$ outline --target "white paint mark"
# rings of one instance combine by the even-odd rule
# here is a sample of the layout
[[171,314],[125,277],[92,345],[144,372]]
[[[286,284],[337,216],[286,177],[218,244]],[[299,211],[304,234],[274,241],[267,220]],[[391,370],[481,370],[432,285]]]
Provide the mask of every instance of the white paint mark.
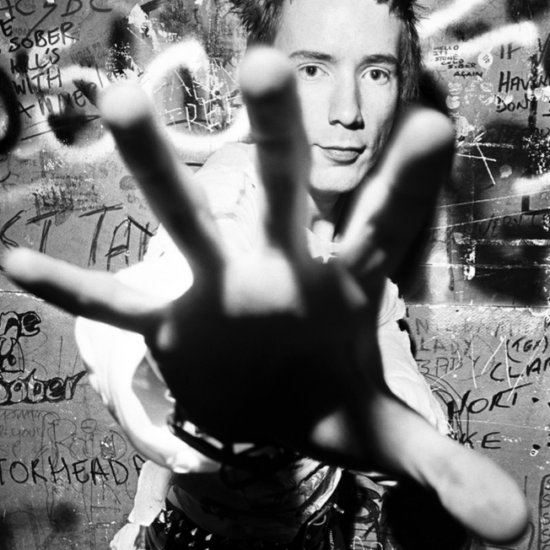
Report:
[[[461,153],[457,153],[457,156],[473,159],[480,160],[484,160],[488,162],[496,162],[496,159],[485,157],[474,155],[470,155]],[[470,201],[468,204],[472,203]],[[490,199],[493,200],[495,199]]]
[[488,69],[492,66],[493,62],[493,56],[491,52],[490,51],[486,51],[480,53],[477,59],[478,64],[484,69]]
[[496,186],[496,182],[488,165],[487,160],[485,156],[481,150],[478,144],[476,142],[476,146],[480,155],[481,155],[484,165],[488,173],[491,180],[493,186]]
[[471,11],[477,6],[485,3],[485,0],[457,0],[454,4],[433,14],[429,18],[421,20],[419,24],[419,33],[422,39],[425,40],[437,33],[446,30],[448,26],[453,25],[465,17],[471,15]]
[[451,96],[451,95],[446,97],[446,104],[449,109],[456,109],[461,106],[460,105],[460,100],[458,96]]
[[512,174],[513,171],[510,165],[505,164],[500,167],[500,177],[504,179],[509,178]]
[[505,340],[502,336],[501,336],[499,345],[497,347],[486,363],[482,370],[481,375],[483,375],[493,358],[495,357],[499,350],[502,346]]
[[455,118],[455,129],[457,137],[465,137],[471,132],[475,131],[475,126],[471,125],[465,116],[460,115]]
[[514,181],[511,187],[512,191],[519,196],[523,196],[535,194],[547,191],[550,189],[550,174],[546,173],[537,177],[527,178],[519,178]]
[[[23,136],[43,133],[39,139],[31,139],[19,143],[19,147],[11,152],[17,158],[31,158],[42,152],[61,154],[66,162],[77,165],[84,159],[88,162],[107,157],[112,154],[115,147],[110,133],[106,133],[102,138],[87,145],[79,146],[64,145],[57,140],[49,125],[46,114],[36,123],[26,127]],[[142,77],[142,84],[149,96],[153,96],[155,88],[162,86],[162,82],[166,75],[179,68],[187,68],[198,80],[202,79],[207,87],[209,61],[206,52],[196,40],[189,40],[170,47],[155,58]],[[245,109],[240,109],[232,124],[227,130],[200,136],[167,128],[165,133],[179,153],[197,157],[202,160],[228,142],[243,141],[249,133],[249,124]],[[44,98],[52,100],[52,106],[58,105],[55,94],[67,91],[67,84],[80,80],[95,84],[100,90],[108,80],[106,75],[94,69],[73,65],[63,69],[63,88],[53,86],[48,90],[51,95]],[[136,75],[128,74],[125,76],[138,80]]]
[[[189,39],[168,48],[156,57],[147,68],[142,82],[143,87],[152,98],[155,90],[163,85],[164,78],[173,71],[183,68],[188,70],[196,80],[205,82],[208,77],[209,59],[203,47],[197,40]],[[245,109],[240,109],[233,123],[227,130],[202,136],[178,131],[171,128],[166,128],[166,133],[178,151],[193,155],[208,156],[225,144],[229,142],[243,141],[249,133],[250,127]]]
[[472,379],[474,384],[474,388],[476,389],[478,388],[476,378],[475,368],[474,353],[474,339],[472,338],[470,354],[471,362]]
[[464,86],[461,82],[448,82],[448,87],[450,95],[459,95],[462,91]]
[[520,23],[505,26],[463,43],[460,46],[460,53],[462,57],[466,57],[474,55],[476,56],[481,52],[489,51],[502,45],[513,42],[515,47],[522,46],[526,47],[538,45],[539,32],[535,24],[527,21]]
[[[61,154],[64,161],[76,165],[80,164],[85,157],[88,162],[111,155],[114,149],[114,143],[110,134],[106,133],[104,137],[86,146],[71,146],[60,143],[51,130],[47,119],[48,113],[45,113],[35,124],[29,125],[25,129],[29,135],[44,133],[40,135],[40,139],[30,139],[19,143],[19,147],[11,152],[18,158],[32,158],[41,152]],[[73,65],[63,69],[63,87],[53,86],[49,89],[50,94],[44,94],[44,101],[51,100],[53,109],[60,104],[54,94],[67,92],[68,83],[81,80],[96,85],[99,90],[103,87],[103,81],[108,82],[106,75],[95,69]],[[23,139],[28,135],[24,131]]]
[[140,29],[150,21],[147,15],[139,5],[135,5],[128,16],[128,23]]
[[[489,32],[465,42],[460,43],[458,51],[462,59],[468,59],[473,57],[477,58],[482,52],[485,53],[509,43],[513,43],[517,47],[537,48],[540,36],[537,28],[534,23],[525,21],[521,23],[508,25]],[[433,59],[425,59],[425,64],[428,69],[436,71],[441,68],[438,62]]]

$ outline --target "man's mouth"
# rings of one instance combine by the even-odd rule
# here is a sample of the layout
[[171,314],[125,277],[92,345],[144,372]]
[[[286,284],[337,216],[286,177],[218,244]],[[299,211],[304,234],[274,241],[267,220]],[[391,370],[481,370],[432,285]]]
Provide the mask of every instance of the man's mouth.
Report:
[[365,151],[365,147],[328,146],[319,146],[324,156],[333,162],[340,164],[350,164],[356,161],[359,156]]

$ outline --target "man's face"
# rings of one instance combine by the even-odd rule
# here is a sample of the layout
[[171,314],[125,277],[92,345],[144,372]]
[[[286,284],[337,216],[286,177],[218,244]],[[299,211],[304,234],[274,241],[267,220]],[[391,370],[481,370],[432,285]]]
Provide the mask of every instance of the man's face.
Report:
[[377,161],[389,135],[397,108],[399,92],[398,57],[401,29],[401,22],[390,13],[386,4],[378,4],[373,0],[286,0],[274,46],[289,56],[295,66],[305,128],[311,148],[312,158],[311,194],[320,198],[354,189]]

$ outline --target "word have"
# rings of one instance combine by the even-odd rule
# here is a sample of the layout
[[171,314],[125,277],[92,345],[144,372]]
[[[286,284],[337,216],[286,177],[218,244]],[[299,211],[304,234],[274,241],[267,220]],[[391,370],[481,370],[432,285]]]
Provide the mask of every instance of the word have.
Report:
[[57,377],[45,380],[35,378],[35,369],[30,374],[23,378],[18,378],[11,381],[0,379],[0,406],[5,406],[22,403],[34,404],[48,402],[53,403],[73,399],[76,389],[78,383],[86,373],[86,371],[82,371],[74,375],[63,378]]
[[498,87],[497,93],[505,92],[506,93],[514,91],[522,91],[533,90],[539,88],[544,88],[550,84],[550,75],[534,76],[529,76],[528,78],[524,78],[517,76],[512,77],[512,73],[509,71],[500,71]]
[[115,459],[100,460],[99,458],[85,459],[68,462],[63,457],[54,461],[50,455],[46,461],[39,459],[33,459],[30,464],[19,460],[8,462],[6,458],[0,458],[0,487],[10,480],[18,484],[32,483],[33,484],[46,483],[61,484],[59,483],[73,484],[73,482],[83,484],[89,483],[96,484],[106,482],[122,485],[127,483],[130,477],[130,472],[133,471],[138,477],[144,460],[138,455],[134,455],[130,467]]

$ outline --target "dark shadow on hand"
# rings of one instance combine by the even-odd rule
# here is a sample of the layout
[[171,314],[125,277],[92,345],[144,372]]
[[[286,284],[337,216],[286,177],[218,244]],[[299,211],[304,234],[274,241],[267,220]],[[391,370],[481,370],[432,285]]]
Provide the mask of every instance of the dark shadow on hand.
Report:
[[412,481],[402,480],[397,487],[387,491],[384,508],[385,518],[385,523],[393,538],[403,550],[457,550],[464,547],[468,536],[466,530],[445,511],[435,493],[427,490]]

